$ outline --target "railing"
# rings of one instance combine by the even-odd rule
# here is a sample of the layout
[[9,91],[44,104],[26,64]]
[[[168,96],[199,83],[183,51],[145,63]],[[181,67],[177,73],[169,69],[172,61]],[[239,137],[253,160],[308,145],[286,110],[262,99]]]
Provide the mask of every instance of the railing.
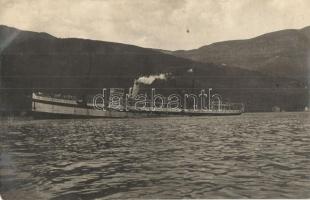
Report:
[[35,99],[44,101],[55,102],[69,104],[75,104],[75,105],[77,104],[76,100],[74,100],[60,99],[56,98],[47,96],[38,95],[34,93],[33,92],[32,98]]
[[233,111],[234,112],[243,112],[244,110],[244,105],[241,103],[220,103],[216,104],[212,104],[211,106],[211,110],[214,111],[229,112]]

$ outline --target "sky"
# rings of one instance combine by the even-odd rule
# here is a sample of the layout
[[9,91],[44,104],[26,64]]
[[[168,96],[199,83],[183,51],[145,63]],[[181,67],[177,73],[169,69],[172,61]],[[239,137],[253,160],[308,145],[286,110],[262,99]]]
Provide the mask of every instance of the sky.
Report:
[[216,42],[230,40],[251,38],[265,33],[289,28],[298,29],[310,25],[310,0],[0,0],[0,24],[37,32],[46,32],[57,37],[63,38],[72,37],[116,42],[136,45],[144,47],[170,50],[193,49]]

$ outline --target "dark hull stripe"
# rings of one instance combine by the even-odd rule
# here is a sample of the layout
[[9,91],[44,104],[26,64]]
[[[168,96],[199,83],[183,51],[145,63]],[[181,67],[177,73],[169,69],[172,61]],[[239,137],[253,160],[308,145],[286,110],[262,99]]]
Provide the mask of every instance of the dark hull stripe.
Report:
[[[55,113],[50,113],[44,112],[32,111],[32,115],[34,118],[35,119],[80,119],[99,118],[126,118],[124,117],[110,117],[100,116],[80,115],[67,114]],[[229,113],[223,114],[224,113],[210,114],[193,114],[185,113],[187,114],[182,113],[178,114],[173,113],[166,114],[168,113],[156,113],[152,112],[154,113],[149,113],[149,115],[145,116],[141,116],[142,118],[145,117],[160,117],[187,116],[226,116],[239,115],[242,113],[238,113],[228,114]],[[139,112],[134,113],[138,116],[135,117],[139,117]]]
[[40,112],[36,111],[32,111],[32,114],[31,114],[34,119],[81,119],[98,118],[104,118],[100,116],[80,115],[66,114],[56,113]]

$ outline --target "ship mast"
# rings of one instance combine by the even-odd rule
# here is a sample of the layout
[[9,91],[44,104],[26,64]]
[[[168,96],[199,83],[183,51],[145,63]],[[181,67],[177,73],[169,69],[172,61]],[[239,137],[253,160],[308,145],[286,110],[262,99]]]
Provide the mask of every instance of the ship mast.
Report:
[[86,77],[86,82],[85,87],[87,88],[84,88],[84,92],[83,97],[82,96],[84,102],[87,103],[87,101],[86,97],[88,92],[87,90],[90,86],[91,77],[92,67],[92,52],[88,52],[88,65],[89,63],[88,71]]
[[2,56],[0,53],[0,88],[2,88],[2,80],[3,74],[2,71],[3,73],[2,68]]
[[89,66],[87,74],[88,80],[87,78],[89,84],[91,78],[92,77],[90,77],[92,69],[92,54],[90,51],[88,54],[89,62]]
[[2,103],[4,96],[2,93],[3,91],[2,86],[3,88],[2,80],[3,76],[2,65],[2,56],[0,53],[0,105],[2,108]]
[[83,84],[81,86],[83,87],[82,94],[81,93],[79,100],[78,98],[78,103],[80,103],[86,105],[87,103],[87,97],[86,99],[88,91],[86,90],[88,89],[90,84],[91,78],[92,64],[92,53],[90,52],[87,53],[88,65],[88,71],[86,73],[85,81],[83,81]]

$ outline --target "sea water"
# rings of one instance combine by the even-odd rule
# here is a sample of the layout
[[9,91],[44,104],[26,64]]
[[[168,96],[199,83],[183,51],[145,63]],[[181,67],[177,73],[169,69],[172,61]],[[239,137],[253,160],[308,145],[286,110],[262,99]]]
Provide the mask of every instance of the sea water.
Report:
[[109,199],[140,198],[144,199],[173,198],[310,198],[310,113],[301,112],[299,113],[247,113],[240,116],[208,117],[176,117],[166,118],[120,119],[15,120],[1,122],[0,149],[0,193],[3,199],[29,198],[50,199]]

